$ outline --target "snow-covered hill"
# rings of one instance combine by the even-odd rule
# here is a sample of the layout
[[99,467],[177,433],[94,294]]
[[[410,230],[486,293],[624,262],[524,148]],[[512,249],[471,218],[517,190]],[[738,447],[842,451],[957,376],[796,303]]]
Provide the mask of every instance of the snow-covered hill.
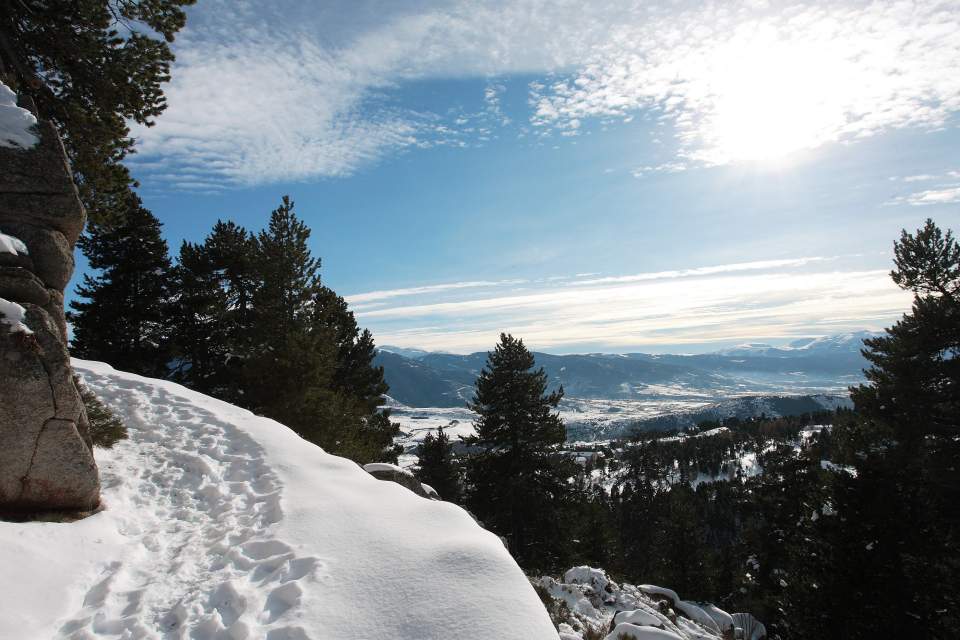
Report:
[[105,510],[75,523],[0,523],[0,565],[5,573],[0,591],[0,638],[21,640],[57,638],[152,638],[256,640],[439,639],[479,638],[556,639],[557,634],[531,585],[496,536],[480,528],[463,509],[449,503],[426,500],[393,483],[378,481],[348,460],[329,455],[276,422],[170,383],[119,372],[104,364],[74,360],[74,365],[89,386],[126,421],[131,438],[96,454],[103,478]]

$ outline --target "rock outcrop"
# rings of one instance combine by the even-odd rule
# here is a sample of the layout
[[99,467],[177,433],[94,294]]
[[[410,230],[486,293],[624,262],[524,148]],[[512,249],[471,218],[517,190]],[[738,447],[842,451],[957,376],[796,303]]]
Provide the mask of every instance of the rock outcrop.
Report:
[[73,249],[86,220],[60,139],[50,122],[41,122],[37,127],[40,142],[32,147],[0,146],[0,248],[0,358],[0,511],[61,509],[90,510],[99,504],[99,477],[92,450],[86,414],[72,375],[68,351],[63,292],[74,270]]
[[440,500],[439,496],[433,488],[418,481],[414,475],[409,471],[395,465],[384,463],[369,463],[363,467],[369,474],[380,480],[394,482],[403,486],[419,496],[434,500]]

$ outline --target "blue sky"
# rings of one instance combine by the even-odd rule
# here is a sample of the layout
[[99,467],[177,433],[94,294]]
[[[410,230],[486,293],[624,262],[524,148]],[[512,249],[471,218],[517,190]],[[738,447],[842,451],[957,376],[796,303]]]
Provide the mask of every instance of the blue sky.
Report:
[[134,128],[140,151],[129,161],[146,203],[162,221],[174,252],[182,240],[201,241],[218,217],[258,230],[285,193],[314,231],[312,248],[323,260],[323,279],[346,298],[379,343],[461,352],[488,349],[502,329],[524,337],[531,347],[549,351],[704,351],[747,340],[771,342],[888,325],[910,302],[888,279],[892,242],[902,228],[917,228],[927,216],[956,229],[960,214],[960,3],[662,3],[538,1],[492,2],[249,2],[200,0],[178,42],[167,111],[152,128]]

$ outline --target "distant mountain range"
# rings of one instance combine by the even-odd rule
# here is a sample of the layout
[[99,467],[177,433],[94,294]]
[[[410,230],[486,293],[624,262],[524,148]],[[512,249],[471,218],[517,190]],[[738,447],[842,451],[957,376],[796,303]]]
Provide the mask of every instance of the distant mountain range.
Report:
[[[798,340],[784,347],[775,347],[764,344],[746,344],[713,353],[692,355],[646,354],[642,353],[562,355],[535,353],[537,365],[544,367],[553,388],[562,385],[568,398],[618,401],[699,400],[704,403],[750,395],[845,395],[847,387],[860,381],[867,363],[860,352],[863,339],[875,334],[859,332],[822,338]],[[474,381],[486,362],[486,352],[461,355],[384,346],[377,352],[376,364],[383,366],[393,400],[412,407],[462,407],[472,395]]]
[[687,429],[707,421],[722,421],[728,418],[738,418],[743,419],[762,416],[770,417],[791,416],[852,407],[852,402],[848,396],[817,394],[815,395],[783,396],[779,395],[767,396],[746,396],[726,400],[697,409],[661,415],[638,420],[629,425],[632,430],[659,430],[670,431]]

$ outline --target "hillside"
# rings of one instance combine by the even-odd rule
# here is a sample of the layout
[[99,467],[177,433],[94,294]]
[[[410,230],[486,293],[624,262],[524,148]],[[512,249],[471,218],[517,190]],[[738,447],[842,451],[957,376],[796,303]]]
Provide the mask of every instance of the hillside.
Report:
[[[747,394],[795,394],[845,393],[846,387],[860,380],[865,361],[860,353],[863,339],[872,334],[859,332],[829,337],[799,340],[782,347],[751,343],[713,353],[692,355],[650,354],[641,353],[558,355],[535,352],[537,364],[545,369],[553,387],[562,385],[568,397],[581,399],[650,401],[671,398],[699,399],[701,403]],[[375,364],[383,366],[393,400],[412,407],[461,407],[472,393],[472,386],[487,357],[485,352],[462,355],[385,347],[378,352]]]
[[374,479],[351,461],[326,454],[282,425],[174,384],[120,372],[104,364],[74,360],[74,365],[87,384],[126,421],[131,436],[111,449],[96,452],[103,479],[103,510],[76,523],[0,523],[0,566],[4,567],[6,587],[0,600],[0,639],[121,637],[216,638],[295,640],[398,638],[441,638],[556,639],[556,632],[532,587],[497,537],[479,527],[464,510],[452,504],[422,499],[399,485]]

